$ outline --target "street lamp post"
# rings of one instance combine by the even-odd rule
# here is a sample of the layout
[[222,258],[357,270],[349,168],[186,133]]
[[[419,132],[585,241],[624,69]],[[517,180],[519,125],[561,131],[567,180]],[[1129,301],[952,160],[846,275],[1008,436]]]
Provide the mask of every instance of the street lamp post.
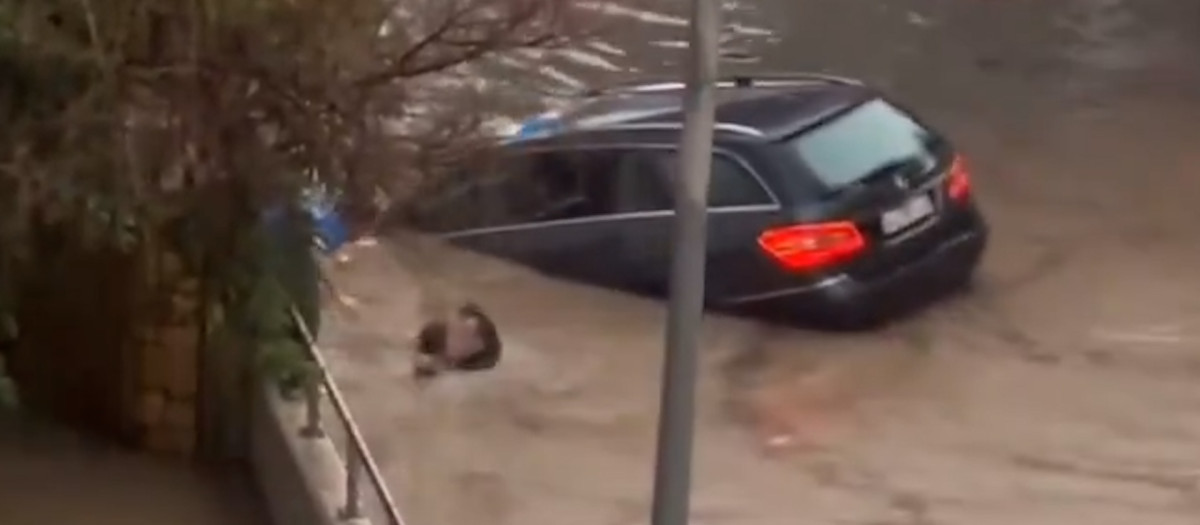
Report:
[[689,517],[698,346],[702,322],[707,234],[707,195],[710,182],[715,105],[715,84],[717,72],[720,0],[692,0],[686,85],[684,104],[685,122],[680,148],[680,171],[675,179],[675,214],[669,308],[666,326],[666,348],[663,373],[651,519],[652,525],[687,525]]

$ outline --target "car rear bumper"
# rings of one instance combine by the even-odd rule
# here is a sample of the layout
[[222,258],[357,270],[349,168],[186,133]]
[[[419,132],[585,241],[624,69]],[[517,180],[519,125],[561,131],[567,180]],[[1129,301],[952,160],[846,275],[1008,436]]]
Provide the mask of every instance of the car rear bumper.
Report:
[[869,322],[926,302],[966,284],[979,264],[986,249],[989,234],[986,225],[979,223],[971,228],[945,240],[925,255],[878,278],[867,280],[860,280],[845,274],[839,274],[802,287],[783,290],[738,301],[737,308],[766,314],[772,317],[791,318],[800,317],[806,320],[832,321],[841,324],[860,324]]

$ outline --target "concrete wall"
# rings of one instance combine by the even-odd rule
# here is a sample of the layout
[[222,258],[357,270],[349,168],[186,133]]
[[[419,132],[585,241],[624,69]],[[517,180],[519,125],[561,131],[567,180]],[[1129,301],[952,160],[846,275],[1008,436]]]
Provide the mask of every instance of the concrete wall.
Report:
[[[331,440],[325,437],[309,438],[300,435],[305,416],[303,402],[284,400],[274,388],[264,388],[256,402],[252,416],[251,441],[251,463],[275,525],[329,525],[347,523],[337,516],[344,501],[345,487],[345,467]],[[359,519],[356,524],[367,524],[367,520]]]

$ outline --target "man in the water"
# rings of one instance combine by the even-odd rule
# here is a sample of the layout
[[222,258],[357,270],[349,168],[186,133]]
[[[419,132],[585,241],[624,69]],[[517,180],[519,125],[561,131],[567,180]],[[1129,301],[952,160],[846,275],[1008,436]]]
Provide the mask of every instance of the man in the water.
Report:
[[419,377],[431,377],[443,371],[455,370],[462,371],[480,371],[494,368],[499,362],[502,348],[496,327],[478,305],[469,303],[462,306],[447,319],[428,323],[417,336],[414,374]]

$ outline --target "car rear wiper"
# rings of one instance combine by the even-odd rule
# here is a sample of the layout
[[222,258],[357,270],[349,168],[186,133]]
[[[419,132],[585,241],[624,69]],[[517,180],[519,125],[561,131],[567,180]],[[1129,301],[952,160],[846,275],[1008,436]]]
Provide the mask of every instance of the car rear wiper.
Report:
[[921,158],[914,156],[909,156],[884,163],[861,177],[849,182],[829,189],[823,196],[826,199],[838,197],[859,192],[868,187],[868,185],[883,176],[894,173],[911,171],[921,166]]
[[822,200],[829,200],[834,198],[841,197],[847,194],[855,194],[866,188],[867,185],[861,180],[855,180],[844,184],[830,188],[822,194]]
[[870,182],[886,175],[899,173],[903,174],[923,168],[923,163],[921,158],[917,156],[909,156],[885,163],[872,170],[858,180],[861,181]]

